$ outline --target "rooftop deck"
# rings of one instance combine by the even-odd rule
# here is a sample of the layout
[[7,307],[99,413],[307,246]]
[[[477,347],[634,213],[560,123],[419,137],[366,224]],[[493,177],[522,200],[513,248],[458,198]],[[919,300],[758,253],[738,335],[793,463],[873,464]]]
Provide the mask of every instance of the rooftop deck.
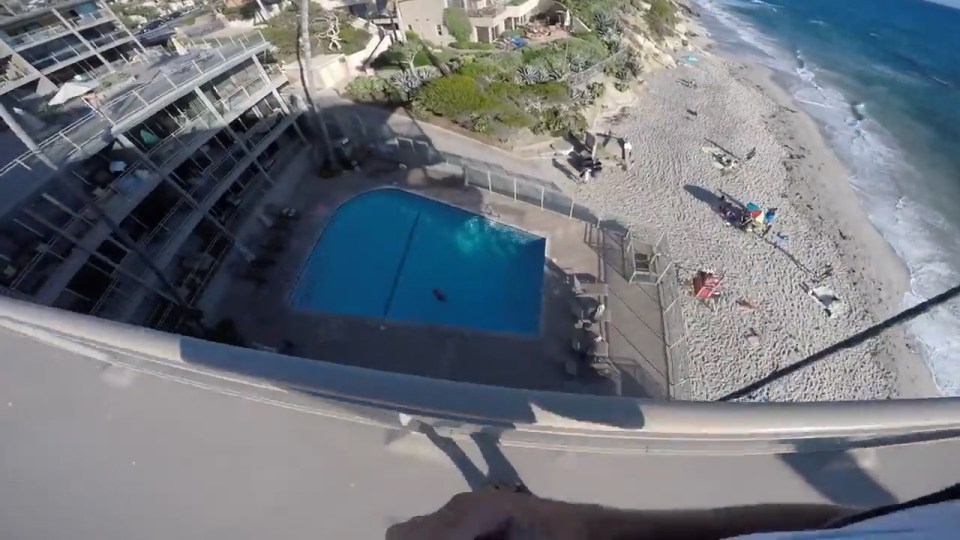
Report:
[[[304,217],[291,230],[288,243],[268,277],[258,282],[235,278],[210,319],[232,318],[247,342],[271,348],[291,348],[295,355],[363,367],[461,381],[519,388],[611,395],[620,392],[626,396],[665,398],[667,371],[659,300],[655,285],[629,284],[620,273],[615,257],[597,246],[602,233],[591,225],[483,190],[464,186],[461,178],[436,171],[415,170],[378,175],[375,179],[355,172],[322,182],[310,175],[285,180],[292,186],[278,197],[276,203],[297,208]],[[540,338],[536,339],[481,333],[463,329],[420,326],[292,311],[288,300],[304,262],[314,247],[327,220],[340,204],[363,191],[394,184],[548,238],[548,261],[543,297]],[[583,282],[598,281],[609,283],[610,294],[607,303],[609,321],[604,332],[611,361],[619,368],[621,383],[614,382],[582,363],[572,348],[575,321],[570,308],[573,297],[570,280],[574,274]],[[265,242],[265,228],[262,224],[240,240],[255,251]],[[569,370],[568,359],[578,366],[576,374]],[[239,266],[224,271],[243,272]]]

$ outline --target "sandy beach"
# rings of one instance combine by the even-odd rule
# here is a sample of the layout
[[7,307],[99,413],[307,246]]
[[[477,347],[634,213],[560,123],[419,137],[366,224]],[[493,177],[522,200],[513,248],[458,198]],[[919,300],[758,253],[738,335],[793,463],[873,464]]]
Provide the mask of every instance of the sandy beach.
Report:
[[[786,93],[774,84],[764,68],[698,50],[698,62],[649,74],[634,105],[598,120],[593,131],[626,138],[633,144],[633,164],[626,172],[612,157],[620,148],[611,142],[604,170],[596,181],[578,187],[577,197],[605,215],[618,215],[636,227],[652,227],[668,231],[671,255],[677,263],[681,283],[689,283],[697,269],[710,269],[724,275],[720,298],[706,302],[693,298],[691,287],[681,296],[690,354],[688,370],[692,399],[711,400],[836,342],[900,310],[908,284],[907,269],[869,221],[847,179],[847,170],[827,147],[813,120],[798,110]],[[754,397],[761,400],[788,401],[887,399],[938,395],[930,373],[902,330],[897,329],[784,379]],[[740,201],[778,208],[778,218],[771,233],[763,237],[726,225],[715,209],[721,191]],[[756,147],[756,155],[734,173],[723,175],[701,149],[708,139],[741,156]],[[829,275],[818,284],[831,287],[846,304],[846,312],[833,319],[802,289],[826,271]],[[677,83],[680,78],[696,82],[695,88]],[[746,301],[757,309],[741,307]]]

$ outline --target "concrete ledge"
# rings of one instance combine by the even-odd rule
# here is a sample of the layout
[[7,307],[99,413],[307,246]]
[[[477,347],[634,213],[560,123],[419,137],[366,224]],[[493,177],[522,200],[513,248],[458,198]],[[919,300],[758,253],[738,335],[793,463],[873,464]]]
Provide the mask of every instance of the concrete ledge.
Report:
[[550,446],[634,449],[649,450],[659,444],[666,450],[690,452],[771,452],[896,444],[956,437],[960,424],[960,398],[869,402],[747,404],[726,403],[667,402],[528,391],[436,380],[364,369],[229,346],[116,323],[2,297],[0,301],[0,327],[81,356],[154,374],[163,373],[215,391],[331,416],[385,426],[401,427],[399,412],[454,430],[466,431],[493,428],[515,439]]

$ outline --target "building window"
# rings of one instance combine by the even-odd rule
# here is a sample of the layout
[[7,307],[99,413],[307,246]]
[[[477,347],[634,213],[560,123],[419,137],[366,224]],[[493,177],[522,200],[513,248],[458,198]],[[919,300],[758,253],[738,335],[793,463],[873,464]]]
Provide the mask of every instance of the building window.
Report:
[[437,24],[436,27],[437,36],[443,36],[443,27],[441,24]]

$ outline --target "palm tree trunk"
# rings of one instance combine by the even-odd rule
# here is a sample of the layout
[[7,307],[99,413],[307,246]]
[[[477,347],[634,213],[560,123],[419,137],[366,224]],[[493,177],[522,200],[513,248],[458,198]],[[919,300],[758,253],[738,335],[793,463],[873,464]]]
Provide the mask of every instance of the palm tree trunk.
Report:
[[[322,134],[322,142],[327,150],[327,159],[332,167],[336,167],[333,153],[333,149],[325,123],[320,119],[318,107],[313,99],[316,91],[312,59],[312,48],[310,36],[310,17],[309,8],[310,0],[301,0],[300,5],[298,32],[298,62],[301,81],[304,88],[308,122],[314,135]],[[317,164],[322,162],[319,149],[314,145],[312,153]]]
[[259,8],[261,16],[262,21],[266,23],[267,17],[267,13],[268,13],[266,8],[262,1],[263,0],[256,0],[256,2]]
[[388,10],[391,24],[391,33],[393,37],[393,43],[397,43],[401,40],[398,34],[397,11],[397,0],[389,0]]

